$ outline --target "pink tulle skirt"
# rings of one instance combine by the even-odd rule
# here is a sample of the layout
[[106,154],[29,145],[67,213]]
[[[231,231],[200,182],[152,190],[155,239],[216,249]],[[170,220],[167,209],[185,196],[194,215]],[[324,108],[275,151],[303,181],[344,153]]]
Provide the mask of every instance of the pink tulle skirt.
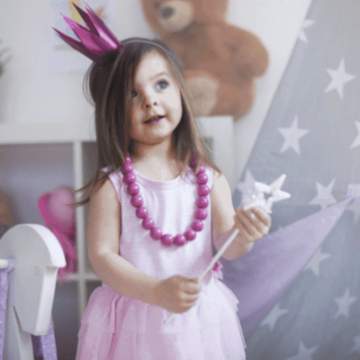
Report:
[[163,308],[145,303],[139,300],[121,295],[105,285],[96,289],[91,296],[83,318],[79,334],[79,339],[76,360],[222,360],[245,360],[245,344],[240,324],[236,314],[238,301],[232,291],[217,278],[211,277],[205,286],[202,282],[202,289],[197,302],[191,309],[184,313],[175,315],[169,324],[163,325],[170,313]]

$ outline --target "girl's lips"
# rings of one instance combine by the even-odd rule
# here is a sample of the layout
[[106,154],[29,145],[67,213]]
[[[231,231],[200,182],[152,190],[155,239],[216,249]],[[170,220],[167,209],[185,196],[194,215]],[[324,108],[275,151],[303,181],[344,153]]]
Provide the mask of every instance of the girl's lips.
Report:
[[154,118],[146,121],[145,123],[150,124],[155,124],[159,122],[160,122],[163,117],[164,116],[161,116]]

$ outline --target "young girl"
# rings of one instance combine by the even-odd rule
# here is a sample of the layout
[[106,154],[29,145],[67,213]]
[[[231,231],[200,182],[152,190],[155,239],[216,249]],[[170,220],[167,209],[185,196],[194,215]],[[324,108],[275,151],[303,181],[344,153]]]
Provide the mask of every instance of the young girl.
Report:
[[[89,201],[87,237],[89,258],[94,272],[104,283],[91,294],[79,333],[77,360],[111,360],[115,359],[164,360],[245,360],[244,343],[240,324],[236,314],[238,301],[235,296],[220,280],[219,264],[199,283],[197,279],[210,263],[213,256],[212,244],[218,251],[236,227],[240,233],[222,257],[229,260],[235,259],[245,254],[253,242],[267,234],[271,219],[262,209],[254,209],[248,212],[233,208],[228,183],[210,160],[199,137],[181,75],[181,66],[172,51],[162,42],[138,38],[128,39],[120,44],[101,21],[89,8],[86,14],[79,11],[91,31],[99,36],[94,46],[83,40],[80,46],[61,34],[64,40],[94,60],[87,77],[91,97],[94,103],[97,137],[98,165],[94,179],[82,190],[86,190],[81,205]],[[100,43],[101,37],[104,45],[102,52],[93,50]],[[71,22],[73,29],[81,40],[81,31]],[[172,312],[176,314],[168,324],[164,324]]]

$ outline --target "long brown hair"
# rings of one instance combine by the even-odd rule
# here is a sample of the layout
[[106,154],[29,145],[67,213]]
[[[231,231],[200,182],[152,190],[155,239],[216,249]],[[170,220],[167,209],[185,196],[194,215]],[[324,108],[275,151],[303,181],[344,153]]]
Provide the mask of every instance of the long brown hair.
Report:
[[130,38],[122,42],[121,52],[115,51],[108,53],[101,64],[93,63],[85,75],[83,86],[85,94],[89,102],[95,106],[96,145],[97,151],[97,166],[93,178],[84,187],[74,192],[84,192],[79,201],[74,202],[73,206],[85,205],[89,200],[91,192],[97,185],[101,185],[113,171],[119,170],[124,164],[126,154],[133,155],[132,143],[129,136],[131,121],[131,97],[135,72],[143,56],[151,51],[156,51],[166,59],[169,65],[172,75],[179,85],[183,110],[182,118],[174,133],[175,154],[182,175],[186,170],[194,153],[197,160],[197,166],[204,163],[218,170],[211,160],[206,150],[204,142],[200,137],[196,122],[191,109],[190,102],[182,74],[182,65],[170,47],[160,40],[151,40],[140,38]]

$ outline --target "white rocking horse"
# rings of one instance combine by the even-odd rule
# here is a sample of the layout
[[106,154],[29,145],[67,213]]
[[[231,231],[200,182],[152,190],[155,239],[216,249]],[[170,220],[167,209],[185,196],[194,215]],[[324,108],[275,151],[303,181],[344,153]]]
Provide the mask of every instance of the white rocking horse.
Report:
[[[10,228],[3,236],[0,241],[0,269],[7,269],[10,263],[7,259],[14,258],[16,263],[15,267],[9,274],[9,286],[7,300],[6,322],[2,325],[6,332],[2,335],[4,339],[2,359],[7,360],[34,360],[34,352],[31,335],[41,336],[48,333],[51,320],[51,314],[57,278],[58,269],[66,265],[64,254],[60,244],[52,232],[42,225],[28,224],[22,224]],[[6,297],[2,290],[1,298],[3,302]]]

